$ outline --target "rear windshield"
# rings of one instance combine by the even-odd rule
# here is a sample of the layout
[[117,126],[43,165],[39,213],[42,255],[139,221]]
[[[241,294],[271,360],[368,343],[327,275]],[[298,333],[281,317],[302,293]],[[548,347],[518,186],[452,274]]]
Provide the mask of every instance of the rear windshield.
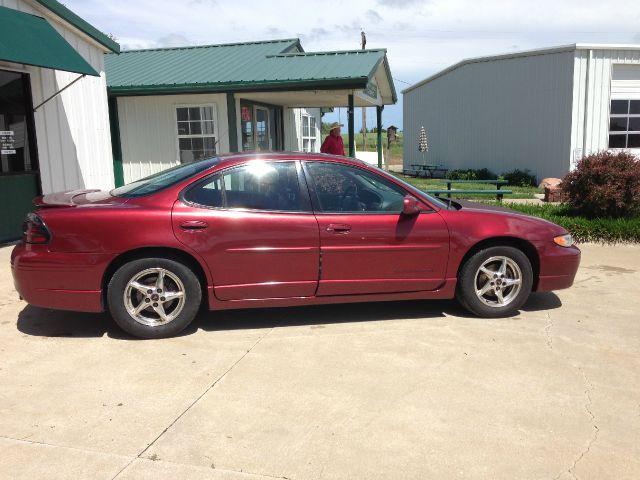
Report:
[[142,196],[154,193],[184,180],[211,167],[219,162],[219,158],[213,157],[195,162],[176,166],[162,171],[150,176],[112,190],[110,194],[114,196],[129,198]]

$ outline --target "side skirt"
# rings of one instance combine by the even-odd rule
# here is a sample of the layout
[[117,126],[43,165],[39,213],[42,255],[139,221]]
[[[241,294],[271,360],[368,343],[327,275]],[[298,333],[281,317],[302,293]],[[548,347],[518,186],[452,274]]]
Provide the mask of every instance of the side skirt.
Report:
[[305,297],[250,299],[222,301],[217,299],[213,292],[213,287],[208,288],[209,310],[220,310],[254,308],[285,307],[296,306],[350,303],[414,300],[443,299],[451,299],[455,297],[457,278],[451,278],[446,280],[443,286],[437,290],[413,292],[358,295],[324,296],[320,297],[313,296]]

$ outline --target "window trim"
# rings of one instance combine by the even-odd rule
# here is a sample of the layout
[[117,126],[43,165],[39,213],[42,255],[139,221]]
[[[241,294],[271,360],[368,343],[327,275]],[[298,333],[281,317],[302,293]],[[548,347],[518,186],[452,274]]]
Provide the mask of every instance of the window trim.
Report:
[[[314,150],[316,149],[311,149],[308,151],[304,150],[304,141],[309,140],[310,146],[312,139],[315,143],[314,148],[318,145],[318,133],[317,116],[307,113],[301,113],[300,133],[301,147],[301,151],[307,153],[319,153]],[[306,118],[310,119],[313,118],[315,123],[313,135],[304,135],[304,119]],[[311,126],[309,122],[309,133],[311,133]]]
[[[630,101],[640,101],[635,95],[629,94],[618,94],[616,95],[612,95],[609,102],[609,112],[607,120],[607,150],[622,151],[628,150],[633,151],[640,151],[640,147],[628,147],[628,137],[630,134],[635,135],[640,135],[640,130],[623,130],[611,130],[611,120],[616,118],[627,119],[627,129],[628,125],[629,119],[634,118],[640,118],[640,113],[630,114]],[[617,114],[611,113],[612,107],[612,103],[615,101],[626,101],[628,109],[626,114]],[[611,136],[624,137],[625,141],[625,147],[611,147],[610,144]]]
[[[310,196],[309,188],[303,173],[300,160],[286,159],[281,160],[265,160],[265,163],[294,163],[296,170],[299,188],[301,210],[276,210],[256,209],[236,207],[228,207],[226,199],[226,190],[224,184],[224,175],[237,169],[246,167],[248,162],[228,167],[210,174],[186,186],[179,194],[178,199],[184,204],[193,207],[211,210],[235,212],[264,213],[288,214],[293,215],[303,214],[308,215],[314,213]],[[200,187],[203,184],[209,182],[217,176],[220,178],[222,189],[221,193],[223,205],[219,207],[201,204],[186,199],[185,197],[190,190]]]
[[[219,153],[217,148],[220,143],[219,130],[218,126],[219,124],[218,118],[217,103],[173,103],[174,123],[176,163],[179,164],[183,164],[180,158],[180,138],[208,138],[213,137],[215,140],[214,146],[215,150],[213,156],[217,156]],[[195,107],[212,107],[212,118],[214,122],[214,134],[188,135],[180,135],[178,129],[177,108],[193,108]]]

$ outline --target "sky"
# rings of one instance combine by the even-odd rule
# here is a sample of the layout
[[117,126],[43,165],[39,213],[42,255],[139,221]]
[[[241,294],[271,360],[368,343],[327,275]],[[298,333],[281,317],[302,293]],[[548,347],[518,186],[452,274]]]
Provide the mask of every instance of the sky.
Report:
[[[384,107],[383,127],[393,124],[402,128],[402,99],[401,90],[466,58],[577,43],[597,43],[640,44],[640,0],[619,0],[614,3],[588,0],[364,0],[322,2],[269,0],[258,1],[186,0],[181,2],[158,0],[65,0],[65,5],[97,28],[116,37],[124,50],[130,49],[223,43],[299,37],[305,51],[360,49],[360,30],[365,30],[367,37],[367,48],[386,48],[389,62],[399,99],[397,105]],[[346,109],[325,115],[323,121],[339,120],[346,125]],[[374,126],[375,109],[368,109],[368,127]],[[361,113],[355,112],[356,129],[360,128]]]

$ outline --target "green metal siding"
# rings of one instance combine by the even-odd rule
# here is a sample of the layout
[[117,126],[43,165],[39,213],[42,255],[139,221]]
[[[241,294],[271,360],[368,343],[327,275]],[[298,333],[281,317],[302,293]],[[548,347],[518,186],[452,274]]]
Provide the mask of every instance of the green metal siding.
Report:
[[0,243],[19,239],[22,233],[22,223],[27,213],[33,210],[34,207],[32,201],[38,194],[38,185],[37,174],[17,174],[13,175],[6,175],[0,176]]

